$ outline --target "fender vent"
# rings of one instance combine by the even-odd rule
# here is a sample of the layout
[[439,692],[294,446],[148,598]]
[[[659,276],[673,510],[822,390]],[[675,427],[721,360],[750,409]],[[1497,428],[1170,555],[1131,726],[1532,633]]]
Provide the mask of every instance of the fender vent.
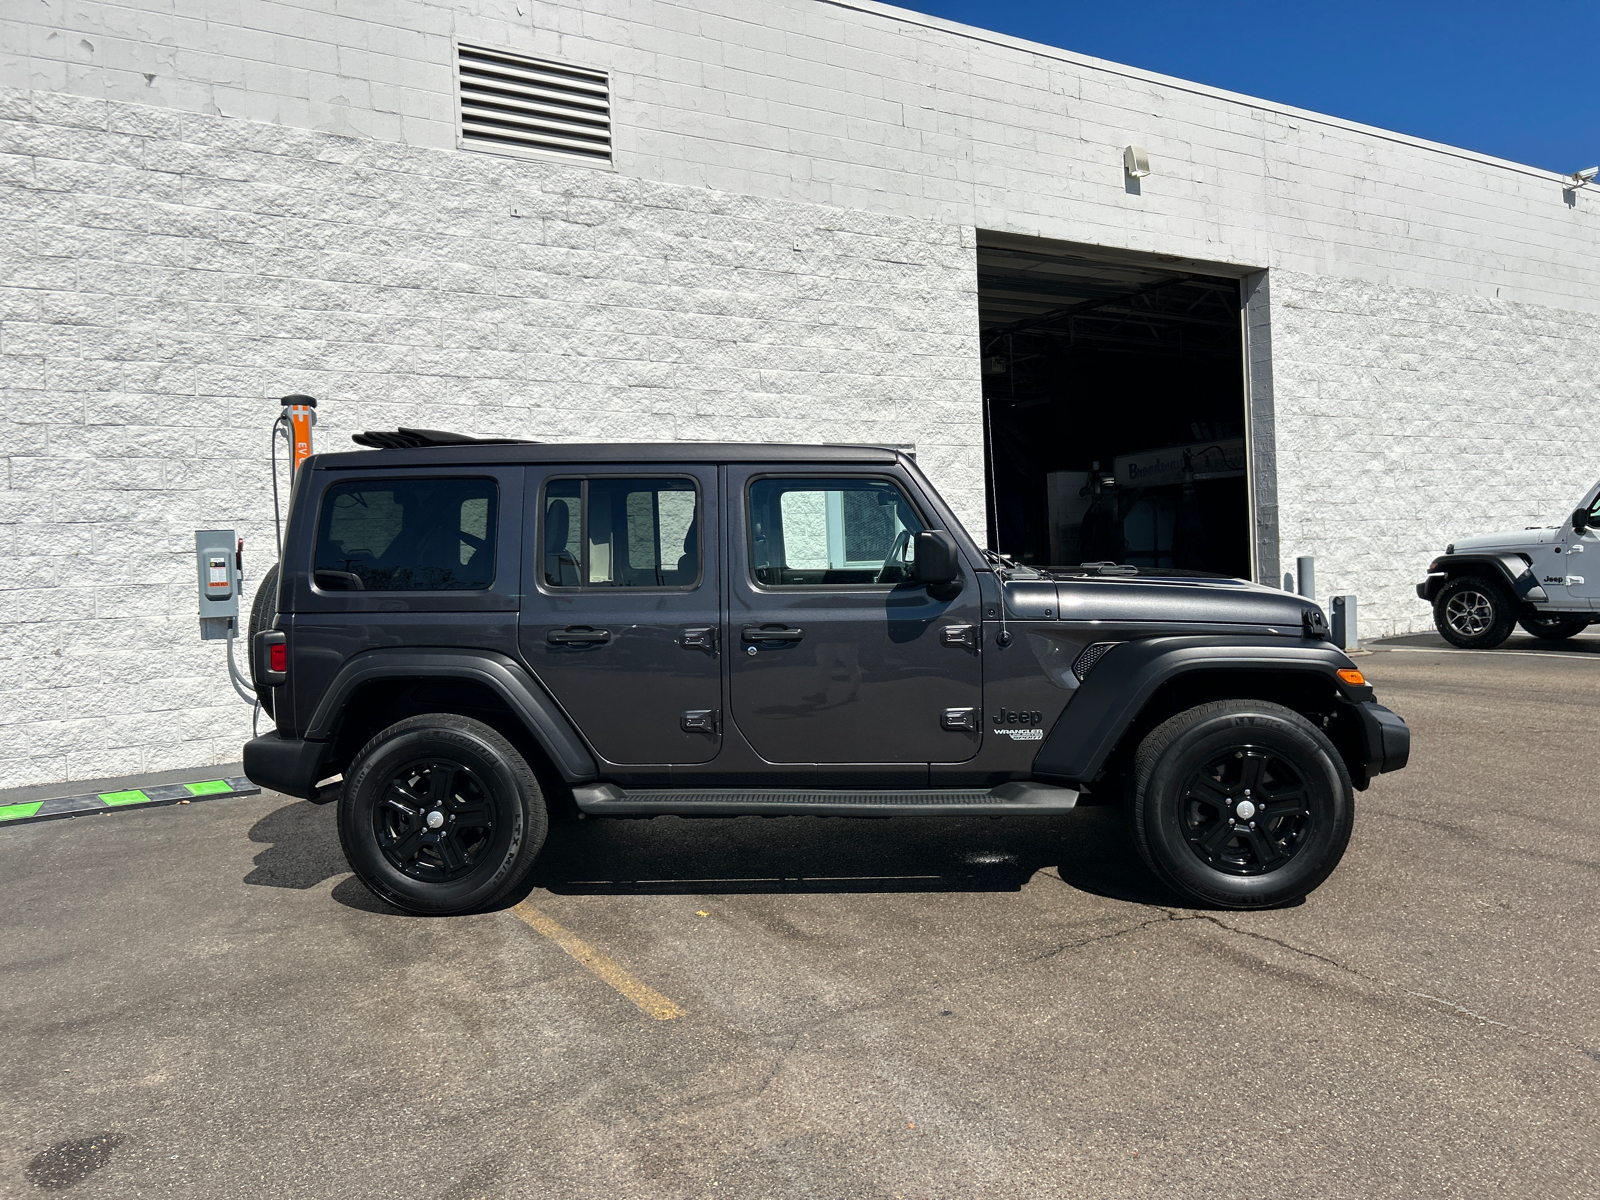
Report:
[[608,74],[604,72],[464,44],[457,47],[461,141],[462,147],[500,151],[527,150],[608,163],[612,157]]
[[1082,651],[1074,663],[1072,669],[1074,675],[1082,682],[1108,651],[1124,643],[1115,641],[1091,644]]

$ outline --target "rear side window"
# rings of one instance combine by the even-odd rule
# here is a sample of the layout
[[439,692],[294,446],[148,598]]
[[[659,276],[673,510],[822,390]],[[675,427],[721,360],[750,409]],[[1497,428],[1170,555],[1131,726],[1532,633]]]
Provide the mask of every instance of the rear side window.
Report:
[[687,588],[697,585],[701,571],[697,488],[692,480],[679,478],[607,478],[551,480],[544,489],[542,531],[543,583],[550,588],[603,587]]
[[314,564],[314,583],[320,590],[392,592],[482,590],[494,584],[497,486],[491,479],[423,479],[344,482],[329,487],[322,500]]

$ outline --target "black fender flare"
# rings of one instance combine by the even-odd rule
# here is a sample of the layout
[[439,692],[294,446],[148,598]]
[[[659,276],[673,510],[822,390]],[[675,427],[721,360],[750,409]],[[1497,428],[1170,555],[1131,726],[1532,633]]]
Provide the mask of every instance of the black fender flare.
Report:
[[1348,702],[1359,704],[1373,699],[1370,685],[1351,685],[1337,676],[1338,670],[1355,668],[1351,658],[1329,642],[1276,640],[1244,641],[1236,637],[1202,636],[1160,636],[1127,642],[1107,652],[1072,697],[1043,742],[1032,766],[1037,778],[1081,784],[1091,781],[1100,771],[1130,726],[1162,685],[1182,675],[1205,671],[1257,671],[1294,672],[1313,675]]
[[1418,589],[1420,598],[1432,603],[1443,586],[1452,579],[1462,575],[1483,572],[1504,583],[1517,603],[1531,605],[1548,603],[1548,597],[1528,562],[1518,552],[1456,553],[1442,556],[1431,563],[1428,577]]
[[489,651],[442,648],[380,648],[357,653],[343,664],[324,692],[308,724],[305,736],[308,741],[326,742],[333,737],[340,716],[349,698],[360,688],[377,680],[407,678],[461,679],[487,686],[505,703],[543,750],[559,774],[570,784],[596,779],[598,770],[592,754],[557,704],[522,666],[509,656]]

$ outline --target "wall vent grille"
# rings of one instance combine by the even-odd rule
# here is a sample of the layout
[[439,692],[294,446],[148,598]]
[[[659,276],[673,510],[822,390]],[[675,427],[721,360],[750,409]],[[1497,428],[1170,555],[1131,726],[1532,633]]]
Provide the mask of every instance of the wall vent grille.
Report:
[[604,72],[467,45],[458,45],[458,71],[462,145],[489,150],[523,149],[609,163],[611,159],[609,80]]

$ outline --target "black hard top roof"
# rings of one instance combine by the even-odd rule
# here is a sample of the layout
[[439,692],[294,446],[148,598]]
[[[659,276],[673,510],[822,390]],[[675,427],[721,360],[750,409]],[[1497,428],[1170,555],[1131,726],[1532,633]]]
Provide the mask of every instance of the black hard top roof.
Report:
[[662,463],[894,464],[901,455],[887,447],[824,445],[691,442],[656,442],[646,443],[483,444],[402,449],[362,450],[317,455],[310,461],[315,469],[345,469],[504,464],[585,463],[609,464]]

